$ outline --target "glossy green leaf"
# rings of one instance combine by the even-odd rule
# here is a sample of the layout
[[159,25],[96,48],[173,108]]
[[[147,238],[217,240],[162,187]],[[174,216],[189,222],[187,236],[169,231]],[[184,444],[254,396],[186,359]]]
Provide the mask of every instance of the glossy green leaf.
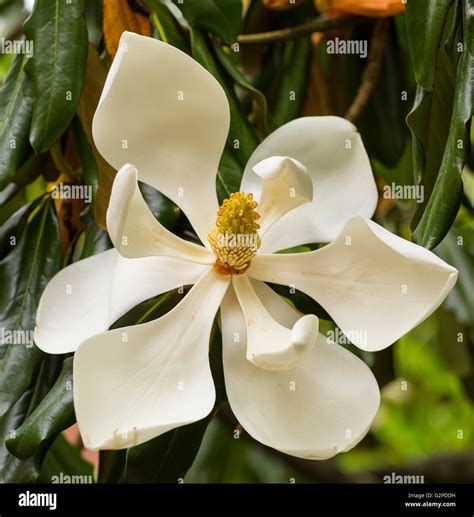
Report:
[[252,152],[258,144],[258,140],[256,136],[253,128],[243,113],[242,107],[234,91],[225,78],[205,36],[195,29],[191,34],[192,54],[195,59],[211,73],[219,81],[225,92],[228,100],[230,109],[231,121],[227,143],[236,158],[244,168]]
[[35,325],[35,316],[40,297],[48,281],[60,268],[62,259],[61,254],[59,227],[52,200],[48,199],[30,221],[14,248],[0,263],[0,315],[0,326],[4,333],[0,342],[0,419],[32,383],[44,354],[30,341]]
[[51,483],[55,484],[60,483],[72,483],[76,484],[81,483],[91,483],[94,481],[93,472],[93,466],[82,458],[78,449],[74,447],[60,434],[55,440],[47,453],[41,468],[40,474],[36,481],[38,483]]
[[16,426],[20,424],[25,413],[31,395],[31,391],[24,393],[20,398],[9,410],[9,411],[0,418],[0,483],[31,482],[35,479],[38,474],[34,459],[23,461],[11,455],[4,445],[4,440],[8,438]]
[[469,0],[463,3],[463,53],[458,64],[455,82],[452,117],[449,126],[449,136],[447,140],[439,170],[434,186],[425,210],[413,234],[414,241],[428,248],[433,248],[442,240],[449,230],[455,218],[462,200],[463,188],[461,173],[467,161],[470,145],[470,124],[474,111],[474,8]]
[[308,36],[289,41],[284,44],[280,73],[280,77],[276,79],[279,85],[277,100],[273,107],[272,116],[272,120],[276,127],[278,127],[295,118],[299,117],[303,108],[307,88],[311,50],[311,38]]
[[90,204],[80,216],[85,226],[83,234],[78,244],[81,246],[80,253],[75,250],[74,254],[76,259],[82,259],[103,251],[109,249],[112,245],[107,232],[98,226],[95,219],[95,205],[98,183],[99,173],[95,158],[93,149],[82,126],[81,122],[78,116],[74,116],[71,126],[72,132],[75,144],[80,160],[84,183],[91,188],[92,194],[92,200]]
[[98,169],[95,160],[92,148],[82,127],[81,122],[78,116],[75,116],[72,121],[71,128],[75,144],[79,157],[85,184],[91,187],[92,196],[91,205],[93,214],[95,215],[95,202],[98,186]]
[[151,186],[142,182],[139,183],[139,188],[146,202],[152,213],[159,221],[165,227],[170,230],[174,227],[179,217],[180,213],[180,208],[168,198]]
[[83,0],[50,0],[45,2],[37,1],[30,17],[24,25],[25,36],[34,42],[34,54],[26,66],[26,71],[33,84],[35,100],[30,136],[30,141],[37,154],[45,152],[51,148],[63,133],[74,115],[83,88],[88,44],[86,24],[83,14],[84,6]]
[[72,373],[73,357],[64,360],[61,372],[54,385],[36,408],[15,431],[15,436],[5,442],[10,453],[21,459],[30,458],[40,450],[44,452],[52,441],[61,432],[69,427],[75,422],[75,418],[73,406]]
[[108,233],[97,225],[96,221],[92,214],[90,205],[81,215],[81,219],[84,224],[84,231],[77,246],[78,250],[74,249],[74,260],[83,259],[107,250],[111,248],[112,246]]
[[219,203],[222,203],[224,199],[229,198],[231,193],[240,191],[240,185],[243,173],[243,169],[236,158],[234,156],[231,150],[226,146],[222,155],[219,165],[216,180],[216,186]]
[[250,436],[243,432],[237,435],[228,422],[223,422],[218,418],[214,418],[207,429],[198,455],[193,465],[185,477],[185,483],[287,483],[293,478],[298,483],[311,482],[297,465],[284,462],[281,456],[273,453],[272,449],[260,447]]
[[41,464],[42,457],[39,453],[25,460],[20,460],[11,454],[5,446],[5,441],[10,438],[14,438],[17,429],[23,422],[35,409],[53,384],[58,374],[62,361],[62,357],[43,354],[43,358],[35,379],[29,387],[0,419],[0,482],[31,482],[37,477]]
[[[412,222],[412,228],[416,227],[426,207],[438,174],[449,133],[449,125],[452,113],[454,83],[455,79],[453,65],[444,47],[441,47],[437,59],[435,79],[433,85],[433,91],[429,92],[418,86],[413,107],[407,118],[407,122],[412,134],[413,156],[413,170],[415,183],[423,187],[424,202],[419,205]],[[444,34],[445,40],[448,31],[446,27]]]
[[88,38],[90,45],[97,47],[99,44],[103,34],[103,11],[102,0],[85,0],[85,11],[84,11],[87,28]]
[[28,218],[41,200],[29,203],[23,206],[10,217],[4,224],[0,226],[0,259],[3,259],[9,252],[14,250],[19,239],[22,233],[26,227]]
[[155,28],[158,36],[160,40],[170,44],[175,47],[185,52],[188,52],[188,46],[184,36],[183,30],[167,6],[158,0],[148,0],[148,4],[152,11],[150,18],[151,23]]
[[29,147],[28,139],[33,107],[33,88],[25,72],[25,65],[28,60],[25,54],[15,56],[7,77],[0,90],[0,190],[6,186],[13,178]]
[[[409,109],[409,104],[403,96],[403,92],[411,92],[408,76],[412,72],[407,70],[395,32],[391,26],[385,45],[381,72],[376,87],[365,108],[356,122],[369,156],[378,160],[387,167],[393,168],[398,164],[410,134],[404,121]],[[358,56],[346,56],[357,62],[360,69],[353,95],[355,96],[360,84],[362,71],[365,67],[365,60],[361,60]],[[354,34],[353,39],[365,39]],[[396,180],[397,185],[401,183]]]
[[256,124],[266,133],[268,132],[267,123],[268,110],[266,97],[261,91],[254,87],[238,68],[232,59],[230,53],[233,52],[229,47],[224,47],[218,43],[214,43],[214,51],[220,63],[235,83],[247,93],[249,94],[253,101],[254,107],[254,113]]
[[454,0],[418,0],[406,2],[406,18],[408,41],[412,59],[415,76],[418,84],[424,89],[430,91],[433,89],[436,71],[436,64],[438,57],[438,53],[441,46],[443,33],[449,10]]
[[241,0],[173,0],[182,12],[184,16],[193,27],[210,32],[226,42],[231,43],[235,42],[241,30],[243,8]]
[[297,310],[305,314],[315,314],[319,318],[332,321],[331,316],[327,313],[325,309],[309,296],[300,291],[290,287],[276,284],[268,284],[274,291],[285,298]]
[[205,430],[210,421],[209,417],[198,422],[172,430],[157,438],[128,450],[124,482],[161,483],[177,483],[183,480],[187,471],[191,466],[199,450]]

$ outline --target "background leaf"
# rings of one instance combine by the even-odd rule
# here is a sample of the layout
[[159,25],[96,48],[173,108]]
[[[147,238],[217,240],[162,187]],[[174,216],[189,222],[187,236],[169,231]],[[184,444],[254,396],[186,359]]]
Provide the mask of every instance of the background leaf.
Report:
[[272,120],[274,128],[278,127],[300,115],[303,108],[309,71],[311,43],[310,36],[293,40],[285,43],[282,49],[282,61],[279,76],[275,78],[275,84],[277,88],[278,95],[275,102],[272,107]]
[[43,354],[37,347],[26,341],[34,329],[36,311],[42,291],[51,277],[61,268],[61,250],[58,224],[52,201],[48,199],[40,208],[24,230],[16,246],[0,263],[0,283],[2,287],[0,294],[0,327],[5,331],[19,331],[28,344],[12,344],[7,334],[0,343],[0,416],[6,413],[14,402],[18,400],[31,383]]
[[27,61],[26,54],[16,56],[0,91],[0,190],[11,180],[29,148],[28,137],[32,115],[33,97],[33,89],[24,69]]
[[450,7],[452,6],[454,0],[419,0],[406,3],[406,17],[408,40],[413,62],[413,69],[418,84],[425,90],[432,91],[435,77],[436,64],[438,57],[438,53],[441,46],[443,31]]
[[150,26],[148,18],[142,14],[133,10],[127,0],[103,0],[103,30],[105,46],[109,55],[113,58],[118,50],[119,42],[121,36],[124,31],[128,31],[147,36],[150,36]]
[[82,458],[78,450],[66,441],[64,437],[60,434],[56,439],[48,451],[43,463],[40,474],[36,481],[39,483],[59,483],[66,478],[69,482],[78,482],[75,480],[80,479],[82,483],[93,481],[93,466]]
[[444,151],[437,176],[431,189],[427,187],[425,197],[430,196],[425,209],[414,231],[413,237],[417,242],[430,249],[435,247],[444,237],[453,223],[462,200],[463,187],[461,178],[461,174],[468,157],[470,145],[470,124],[474,109],[473,89],[474,85],[474,8],[469,1],[462,3],[462,51],[462,56],[457,64],[452,113]]
[[218,80],[226,93],[230,108],[231,122],[227,142],[229,147],[240,164],[244,168],[258,141],[255,132],[247,118],[242,112],[242,107],[235,93],[226,79],[214,55],[211,50],[210,45],[206,37],[197,30],[193,30],[191,36],[192,56]]
[[183,2],[179,0],[173,0],[190,24],[195,28],[210,32],[226,42],[231,43],[235,42],[237,37],[241,30],[243,5],[241,0],[187,0]]
[[[97,50],[89,46],[86,66],[86,70],[84,88],[77,109],[77,113],[94,155],[98,175],[97,182],[97,190],[95,202],[95,215],[97,223],[102,229],[106,229],[106,215],[112,184],[116,171],[99,153],[94,143],[92,133],[92,121],[107,75],[107,71],[101,60]],[[86,166],[83,162],[84,171]]]
[[24,31],[27,38],[34,42],[34,50],[33,57],[27,61],[26,71],[33,84],[35,100],[30,136],[30,141],[37,154],[45,152],[51,148],[63,133],[74,115],[83,88],[87,51],[87,33],[85,21],[83,16],[84,4],[83,0],[72,0],[68,2],[60,0],[52,0],[45,2],[37,1],[30,17],[25,24]]
[[170,44],[186,53],[188,51],[188,47],[185,37],[184,31],[166,5],[157,0],[147,0],[152,12],[150,19],[156,30],[158,39]]
[[35,409],[15,431],[15,437],[7,440],[6,444],[10,453],[21,459],[31,458],[40,449],[47,450],[49,443],[62,431],[68,428],[75,422],[75,418],[73,406],[72,373],[73,357],[64,360],[60,374],[55,383],[41,402]]

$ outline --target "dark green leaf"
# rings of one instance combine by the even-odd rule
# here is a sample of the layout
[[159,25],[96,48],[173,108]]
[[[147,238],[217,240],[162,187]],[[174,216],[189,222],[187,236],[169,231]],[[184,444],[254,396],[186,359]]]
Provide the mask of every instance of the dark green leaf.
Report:
[[[387,167],[395,167],[402,155],[409,136],[409,132],[404,121],[409,109],[409,103],[402,96],[403,92],[408,92],[410,87],[408,84],[406,67],[402,57],[402,52],[399,46],[394,28],[391,27],[384,50],[382,67],[377,85],[366,107],[357,122],[357,126],[360,132],[369,156],[378,160]],[[357,60],[360,68],[362,64],[359,56],[349,56]],[[354,39],[364,39],[355,34]],[[357,82],[357,89],[360,84],[360,75]],[[413,184],[413,179],[409,182]]]
[[60,432],[69,427],[75,422],[73,403],[72,380],[72,371],[73,357],[64,360],[60,375],[51,389],[36,408],[15,431],[15,436],[5,442],[10,453],[21,459],[30,458],[38,452],[44,453],[50,443]]
[[411,142],[407,141],[404,149],[395,167],[387,167],[377,160],[372,160],[371,163],[375,176],[383,178],[387,184],[395,183],[395,185],[408,186],[414,185],[413,174],[413,168],[412,147]]
[[185,17],[193,27],[212,33],[228,43],[234,43],[241,30],[243,6],[241,0],[173,0],[175,4],[179,7]]
[[150,19],[157,32],[159,39],[185,52],[188,52],[188,46],[183,33],[183,30],[167,6],[162,3],[158,0],[148,0],[147,2],[152,11]]
[[37,154],[45,152],[51,148],[63,133],[74,115],[83,88],[88,45],[86,24],[83,16],[84,0],[48,0],[50,1],[36,1],[32,14],[25,24],[24,29],[26,37],[34,42],[34,54],[26,66],[26,71],[33,84],[35,99],[32,124],[30,132],[30,141]]
[[16,430],[38,405],[53,384],[61,365],[62,359],[60,356],[45,355],[39,368],[37,376],[33,381],[31,386],[26,390],[8,411],[7,413],[0,418],[0,482],[30,482],[34,480],[38,474],[41,463],[41,457],[38,453],[32,457],[22,461],[10,454],[5,445],[5,441],[9,438],[14,438]]
[[224,47],[217,43],[214,43],[214,50],[219,61],[225,70],[236,84],[249,94],[253,101],[255,118],[257,123],[266,134],[267,130],[267,117],[268,113],[266,97],[263,93],[252,85],[234,63],[229,53],[232,52],[228,47]]
[[[48,199],[36,213],[23,232],[16,246],[0,263],[0,310],[0,326],[4,333],[0,342],[0,416],[5,414],[31,384],[44,354],[29,340],[35,325],[36,308],[43,290],[50,278],[61,268],[61,251],[59,227],[52,200]],[[19,338],[15,338],[15,330],[25,344],[18,344]]]
[[95,200],[98,187],[98,168],[94,157],[93,150],[82,127],[81,122],[78,116],[75,116],[72,121],[71,128],[75,144],[79,157],[85,184],[91,187],[92,194],[91,209],[95,216]]
[[0,189],[4,188],[13,178],[29,147],[28,137],[32,115],[33,99],[33,88],[24,70],[28,59],[24,54],[15,56],[9,72],[0,90]]
[[170,230],[175,226],[180,214],[180,210],[178,206],[174,204],[171,200],[162,194],[150,185],[140,182],[139,187],[142,194],[153,215],[158,219],[161,224]]
[[219,203],[222,203],[224,199],[229,198],[231,193],[240,191],[240,185],[243,173],[242,167],[235,157],[230,149],[226,145],[219,164],[216,181],[216,186]]
[[43,463],[40,474],[36,481],[39,483],[89,483],[93,482],[93,466],[82,458],[78,449],[74,447],[66,441],[62,435],[57,437],[48,451]]
[[98,46],[102,37],[103,15],[103,11],[102,0],[85,0],[85,18],[87,27],[88,39],[89,43],[94,47]]
[[[433,85],[433,91],[429,92],[418,86],[413,107],[407,118],[407,123],[412,133],[414,182],[424,189],[424,201],[418,208],[412,222],[412,228],[416,227],[426,207],[438,174],[449,133],[449,124],[452,113],[453,93],[455,79],[453,66],[445,49],[441,46],[438,56],[435,78]],[[444,35],[446,38],[447,28]]]
[[273,107],[272,116],[273,114],[272,122],[278,127],[299,116],[303,108],[308,80],[311,50],[311,38],[308,36],[290,41],[284,44],[280,73],[280,77],[274,80],[279,84],[278,91],[278,96]]
[[101,229],[96,223],[91,211],[90,205],[81,215],[81,219],[84,224],[84,230],[82,240],[80,242],[81,244],[80,253],[75,251],[75,257],[79,255],[81,259],[83,259],[104,251],[111,248],[112,244],[108,235],[107,231]]
[[32,389],[24,392],[20,397],[0,419],[0,483],[28,482],[32,482],[38,474],[37,467],[33,459],[22,461],[12,456],[4,445],[4,441],[9,437],[13,435],[15,428],[20,425],[24,418],[32,395]]
[[126,458],[126,450],[104,450],[100,452],[99,460],[98,483],[116,483],[120,482],[125,468]]
[[274,291],[285,298],[292,303],[297,310],[305,314],[315,314],[319,318],[332,321],[331,317],[325,310],[325,309],[310,297],[302,292],[290,287],[276,284],[268,284]]
[[128,450],[124,481],[128,482],[157,483],[178,483],[184,476],[192,464],[201,444],[204,433],[209,423],[210,417],[195,423],[174,429],[157,438]]
[[230,109],[231,121],[227,144],[243,168],[245,166],[252,152],[258,144],[258,140],[253,129],[245,115],[242,114],[242,107],[234,91],[225,79],[220,66],[219,66],[206,38],[198,30],[193,30],[191,34],[192,53],[193,57],[213,75],[218,80],[225,91],[229,103]]
[[285,462],[282,455],[275,454],[271,449],[261,447],[248,435],[242,432],[238,434],[230,427],[228,422],[223,423],[219,418],[214,418],[206,431],[201,448],[192,467],[185,477],[185,483],[287,483],[292,478],[296,478],[298,483],[310,482],[298,465]]
[[443,33],[449,10],[454,0],[417,0],[407,2],[406,9],[406,17],[408,40],[415,74],[417,82],[423,89],[430,91],[433,89],[435,78],[436,65],[438,58],[438,53],[441,45]]
[[9,218],[0,228],[0,259],[3,259],[10,251],[14,250],[21,235],[26,226],[28,218],[41,200],[41,198],[22,207]]
[[470,128],[471,118],[474,113],[474,8],[469,0],[463,3],[463,53],[459,62],[455,82],[452,117],[449,126],[449,136],[447,140],[439,170],[434,186],[425,210],[413,234],[414,241],[428,248],[434,248],[444,237],[453,223],[462,200],[463,188],[461,174],[468,157],[470,146]]
[[[74,116],[71,127],[74,140],[79,157],[85,184],[91,187],[92,195],[92,199],[91,203],[84,211],[81,215],[85,228],[80,243],[82,247],[80,253],[80,258],[82,259],[111,248],[111,243],[107,232],[99,227],[96,223],[95,216],[95,203],[98,186],[98,179],[99,175],[93,149],[84,131],[79,116]],[[79,254],[75,252],[76,257]]]

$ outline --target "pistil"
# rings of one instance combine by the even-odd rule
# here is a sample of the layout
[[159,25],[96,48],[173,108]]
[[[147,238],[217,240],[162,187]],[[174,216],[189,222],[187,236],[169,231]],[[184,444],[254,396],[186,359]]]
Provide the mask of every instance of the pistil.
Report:
[[251,261],[260,246],[260,238],[258,234],[259,225],[256,221],[261,217],[256,210],[258,204],[253,199],[253,195],[236,192],[223,202],[218,211],[215,226],[208,235],[208,240],[216,256],[216,261],[214,265],[214,271],[221,276],[226,276],[232,274],[242,274],[249,268]]

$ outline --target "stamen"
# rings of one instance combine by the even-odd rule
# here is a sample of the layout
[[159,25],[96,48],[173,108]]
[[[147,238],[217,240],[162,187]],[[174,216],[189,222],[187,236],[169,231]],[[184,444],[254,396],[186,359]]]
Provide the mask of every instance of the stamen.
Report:
[[214,266],[214,271],[221,276],[226,276],[230,274],[242,274],[247,270],[260,245],[260,238],[257,231],[260,227],[256,221],[261,217],[256,211],[257,203],[253,199],[252,194],[245,194],[238,192],[232,194],[223,202],[218,211],[215,226],[208,235],[208,240],[216,256],[216,262]]

